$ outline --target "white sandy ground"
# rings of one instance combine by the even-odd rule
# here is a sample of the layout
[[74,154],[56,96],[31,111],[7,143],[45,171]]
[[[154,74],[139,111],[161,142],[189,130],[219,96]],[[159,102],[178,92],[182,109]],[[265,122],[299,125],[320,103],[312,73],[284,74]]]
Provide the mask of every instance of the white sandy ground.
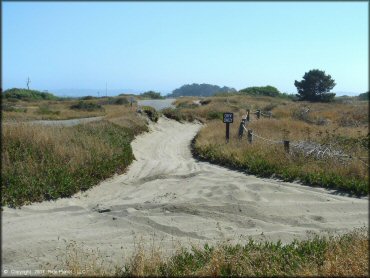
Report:
[[183,124],[160,117],[158,124],[151,125],[151,131],[137,137],[132,144],[136,159],[125,174],[114,177],[101,183],[88,191],[77,194],[71,198],[34,204],[17,209],[4,208],[2,215],[2,275],[4,270],[31,270],[38,269],[47,262],[54,264],[61,260],[56,257],[65,251],[65,241],[74,240],[89,249],[99,249],[107,262],[123,264],[123,257],[131,254],[135,244],[153,242],[167,251],[174,250],[179,242],[187,246],[191,243],[202,244],[206,242],[211,244],[227,240],[242,243],[250,236],[256,239],[281,240],[287,243],[295,238],[300,239],[307,238],[307,231],[321,232],[328,231],[343,233],[357,227],[368,227],[368,198],[355,198],[337,195],[327,190],[269,179],[262,179],[193,159],[190,150],[190,142],[202,126],[198,124]]

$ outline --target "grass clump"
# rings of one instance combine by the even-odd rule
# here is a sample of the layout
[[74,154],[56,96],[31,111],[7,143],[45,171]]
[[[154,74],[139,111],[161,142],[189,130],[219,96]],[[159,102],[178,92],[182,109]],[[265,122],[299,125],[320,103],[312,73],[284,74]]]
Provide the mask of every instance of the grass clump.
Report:
[[[68,197],[81,190],[85,190],[116,173],[122,173],[134,158],[130,144],[135,134],[134,129],[123,127],[108,121],[103,121],[70,127],[54,127],[23,125],[4,126],[2,134],[2,198],[1,202],[3,206],[17,207],[34,202],[39,202],[45,200],[52,200],[62,197]],[[141,132],[143,128],[137,128],[136,133]]]
[[80,110],[93,111],[100,110],[104,110],[104,109],[101,104],[90,102],[79,101],[77,104],[74,104],[70,106],[71,109]]
[[251,239],[244,245],[239,244],[235,245],[225,243],[214,246],[206,244],[202,247],[192,247],[190,251],[184,248],[179,249],[175,255],[163,260],[160,255],[155,253],[153,259],[139,252],[134,257],[130,264],[126,265],[124,274],[131,276],[148,276],[152,275],[167,276],[252,276],[256,277],[279,276],[363,276],[368,274],[368,257],[369,244],[368,239],[363,230],[356,230],[350,233],[339,236],[318,236],[302,241],[295,240],[288,244],[284,245],[279,241],[275,243],[271,242],[256,242]]
[[[319,159],[298,153],[285,153],[282,144],[269,144],[262,140],[255,139],[253,143],[249,144],[246,139],[240,140],[237,138],[238,130],[236,125],[231,125],[231,129],[230,133],[233,134],[228,145],[225,141],[224,136],[224,125],[218,121],[211,121],[199,133],[195,139],[192,146],[194,155],[201,159],[232,168],[236,168],[261,177],[269,177],[273,176],[289,182],[299,180],[305,184],[313,186],[318,186],[341,191],[357,196],[364,196],[369,193],[368,182],[368,174],[366,163],[357,159],[351,159],[343,161],[329,158]],[[262,128],[258,122],[250,124],[250,128],[260,135],[266,138],[279,139],[272,137],[275,129],[283,129],[275,120]],[[348,152],[359,156],[366,152],[362,140],[348,139],[342,142],[352,141],[352,147],[346,146]],[[340,141],[336,141],[337,147],[341,147]],[[291,134],[297,138],[299,134]]]
[[82,272],[86,275],[91,276],[107,275],[116,277],[149,276],[176,277],[200,276],[205,277],[227,276],[231,277],[240,276],[256,277],[287,276],[295,277],[300,276],[344,276],[348,277],[367,276],[369,269],[369,242],[366,229],[362,228],[342,235],[314,235],[305,240],[294,240],[289,243],[255,241],[251,238],[243,244],[232,244],[225,242],[213,246],[206,243],[202,246],[194,245],[190,248],[179,247],[172,256],[165,255],[160,248],[153,246],[147,250],[142,242],[138,244],[132,256],[126,259],[123,265],[110,266],[108,271],[106,265],[102,264],[103,257],[97,253],[86,251],[81,247],[76,248],[76,243],[68,244],[61,268],[69,270],[72,275],[76,275]]
[[159,112],[156,111],[156,109],[150,106],[142,106],[141,108],[144,113],[148,116],[151,121],[156,122],[158,121],[160,115]]
[[23,107],[19,107],[11,105],[8,103],[3,103],[2,106],[2,111],[5,112],[13,112],[20,113],[18,112],[25,113],[27,112],[27,108]]
[[188,113],[180,112],[179,109],[170,108],[166,108],[162,110],[162,114],[168,118],[171,119],[181,122],[186,121],[192,122],[196,119],[193,115],[192,113]]
[[53,110],[47,105],[41,105],[36,112],[37,113],[43,115],[59,115],[60,113],[60,111],[56,110],[58,111]]

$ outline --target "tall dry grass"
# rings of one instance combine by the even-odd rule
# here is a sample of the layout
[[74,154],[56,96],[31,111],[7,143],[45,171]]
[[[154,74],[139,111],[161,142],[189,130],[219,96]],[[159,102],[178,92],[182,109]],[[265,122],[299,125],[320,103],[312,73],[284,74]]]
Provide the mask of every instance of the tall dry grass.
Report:
[[[322,103],[294,102],[289,100],[267,97],[232,96],[229,97],[212,97],[207,105],[194,105],[195,98],[182,98],[176,101],[177,109],[165,112],[165,115],[178,120],[198,119],[206,124],[199,133],[193,145],[194,154],[203,159],[216,163],[245,170],[251,173],[267,177],[272,176],[279,177],[288,181],[299,180],[307,184],[332,188],[357,195],[368,195],[368,158],[369,142],[368,119],[368,101],[354,101],[350,103]],[[349,159],[344,159],[336,157],[328,157],[320,159],[300,153],[297,149],[289,154],[285,153],[282,140],[289,140],[292,145],[302,141],[324,146],[353,157]],[[242,140],[238,139],[239,124],[248,109],[253,112],[258,109],[272,113],[272,118],[261,117],[258,121],[255,114],[250,115],[251,120],[246,127],[255,133],[253,144],[249,144],[246,139],[246,131]],[[234,112],[234,123],[230,125],[230,142],[226,144],[225,135],[225,125],[222,121],[223,112]],[[269,141],[278,141],[279,144]],[[264,140],[256,136],[268,139]]]
[[296,240],[284,245],[280,242],[263,242],[250,240],[243,244],[232,244],[225,242],[214,245],[205,244],[204,246],[194,245],[190,248],[180,247],[171,255],[165,254],[164,250],[153,244],[147,249],[141,241],[137,244],[132,256],[124,258],[125,262],[114,265],[110,262],[105,262],[99,251],[89,250],[73,242],[67,245],[65,253],[61,255],[62,260],[57,267],[61,269],[69,270],[72,276],[112,276],[116,277],[129,276],[160,276],[173,277],[196,276],[209,277],[228,276],[268,277],[275,276],[290,276],[294,277],[311,276],[325,277],[330,276],[343,276],[350,277],[367,276],[369,269],[369,241],[366,228],[362,228],[342,235],[313,235],[305,240]]
[[80,190],[85,190],[102,180],[109,177],[115,173],[121,173],[132,161],[133,155],[130,143],[136,134],[147,130],[146,120],[128,109],[111,108],[113,113],[105,120],[71,127],[34,125],[23,123],[12,125],[3,125],[2,136],[2,205],[19,206],[30,203],[70,196]]

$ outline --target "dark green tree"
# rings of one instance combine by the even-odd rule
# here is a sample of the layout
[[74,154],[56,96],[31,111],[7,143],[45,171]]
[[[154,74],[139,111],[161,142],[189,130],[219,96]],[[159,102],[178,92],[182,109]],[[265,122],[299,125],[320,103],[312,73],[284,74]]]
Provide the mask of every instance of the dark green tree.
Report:
[[359,100],[369,100],[369,92],[364,92],[366,93],[359,94],[358,97]]
[[150,91],[146,91],[148,92],[145,92],[139,95],[145,98],[156,99],[163,99],[164,97],[163,98],[159,92]]
[[317,69],[313,69],[303,75],[303,80],[299,82],[296,79],[294,84],[297,88],[298,92],[297,96],[299,100],[304,100],[316,102],[329,102],[334,100],[335,93],[330,93],[330,90],[332,90],[336,84],[334,79],[332,79],[330,75],[326,75],[325,72]]

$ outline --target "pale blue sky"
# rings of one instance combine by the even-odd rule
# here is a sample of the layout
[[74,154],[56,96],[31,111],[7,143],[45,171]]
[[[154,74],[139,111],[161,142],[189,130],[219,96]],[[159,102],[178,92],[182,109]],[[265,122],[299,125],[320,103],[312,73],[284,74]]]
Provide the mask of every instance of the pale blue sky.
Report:
[[193,83],[208,83],[240,89],[250,86],[273,85],[281,91],[295,93],[294,80],[301,80],[304,73],[315,68],[324,70],[336,80],[337,85],[333,92],[343,92],[362,93],[368,90],[368,30],[368,2],[362,2],[261,2],[201,2],[153,2],[81,2],[77,3],[59,2],[2,2],[2,85],[4,89],[15,87],[26,87],[27,76],[32,80],[30,88],[51,91],[64,88],[87,89],[104,89],[107,81],[109,89],[156,90],[166,94],[184,84]]

